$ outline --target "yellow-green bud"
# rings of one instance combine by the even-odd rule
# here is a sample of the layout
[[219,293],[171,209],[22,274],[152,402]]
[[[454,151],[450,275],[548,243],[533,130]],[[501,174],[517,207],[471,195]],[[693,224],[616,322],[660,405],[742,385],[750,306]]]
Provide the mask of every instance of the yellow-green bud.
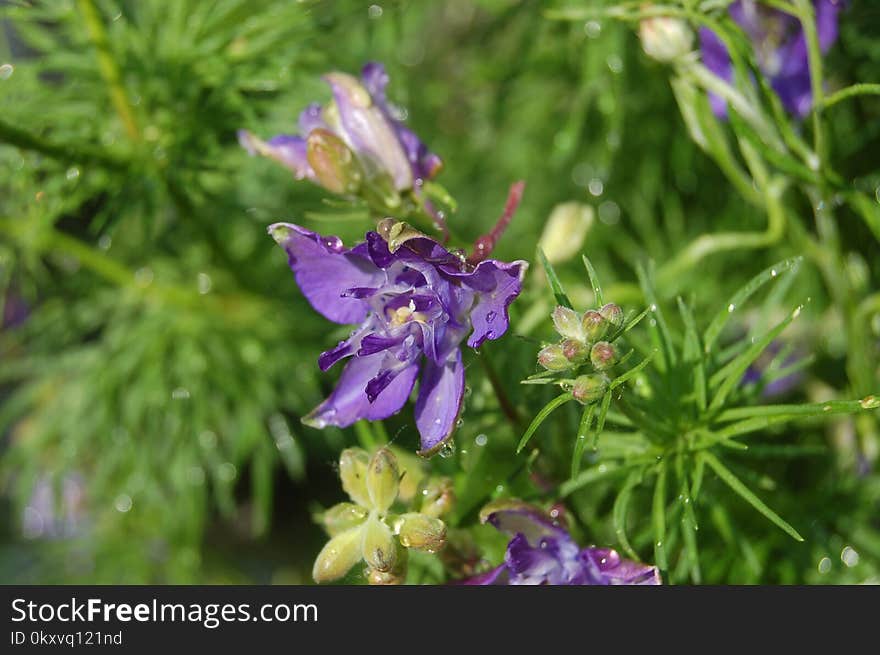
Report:
[[396,541],[391,531],[385,523],[374,516],[370,516],[362,527],[362,552],[363,558],[371,568],[381,572],[389,572],[394,568],[396,561]]
[[366,484],[372,508],[381,514],[386,513],[397,497],[399,488],[399,480],[400,476],[395,457],[388,448],[381,448],[371,458],[367,469]]
[[555,206],[547,220],[538,244],[545,254],[548,260],[553,264],[565,261],[578,254],[594,219],[594,211],[590,205],[573,202],[565,202]]
[[573,339],[566,339],[561,343],[564,356],[568,361],[576,364],[585,361],[588,357],[590,351],[588,345],[581,341]]
[[335,536],[353,527],[360,525],[367,518],[367,510],[359,505],[352,503],[344,502],[336,505],[325,511],[321,517],[322,523],[330,536]]
[[641,20],[639,28],[639,36],[645,53],[652,58],[661,62],[673,62],[690,52],[693,44],[693,31],[685,21],[678,18],[659,16]]
[[583,316],[581,321],[582,327],[586,340],[591,343],[596,342],[604,336],[608,327],[608,323],[599,311],[592,310],[588,310]]
[[611,325],[615,329],[622,327],[624,320],[623,312],[619,306],[613,303],[608,303],[601,308],[599,312]]
[[613,366],[617,360],[617,351],[614,345],[606,341],[601,341],[594,344],[590,353],[590,359],[593,366],[596,370],[603,371]]
[[573,384],[571,391],[573,398],[582,404],[590,404],[597,401],[602,398],[607,388],[607,381],[604,376],[596,374],[591,374],[578,377]]
[[430,481],[423,491],[423,496],[420,511],[423,514],[431,517],[438,518],[451,510],[455,502],[455,496],[452,481],[448,478],[435,479]]
[[331,538],[320,552],[315,561],[312,574],[316,583],[329,582],[341,578],[358,562],[362,559],[362,527],[358,526],[347,530]]
[[355,503],[364,507],[371,507],[371,502],[366,483],[367,470],[370,458],[366,451],[359,448],[350,448],[343,451],[340,456],[339,472],[344,490]]
[[583,340],[584,338],[580,315],[572,309],[558,305],[553,311],[551,316],[556,330],[563,338],[578,340]]
[[316,128],[310,132],[307,138],[307,159],[313,171],[318,182],[326,189],[334,193],[356,193],[361,183],[362,177],[359,163],[343,140],[328,130],[321,128]]
[[566,370],[572,366],[565,356],[562,346],[558,344],[552,344],[543,348],[538,354],[538,363],[547,370],[554,371]]
[[392,570],[385,572],[368,567],[367,566],[366,575],[370,585],[399,585],[404,583],[406,578],[407,568],[408,554],[405,548],[398,543],[396,546],[397,550],[396,555],[396,562]]
[[424,550],[431,553],[435,553],[443,547],[446,537],[446,524],[439,519],[430,517],[419,513],[407,513],[400,517],[402,522],[400,526],[399,536],[400,542],[404,547]]

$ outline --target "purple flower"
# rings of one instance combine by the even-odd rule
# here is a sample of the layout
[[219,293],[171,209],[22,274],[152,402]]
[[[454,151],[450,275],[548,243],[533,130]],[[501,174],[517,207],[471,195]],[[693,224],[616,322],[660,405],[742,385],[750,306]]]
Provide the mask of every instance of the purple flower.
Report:
[[[768,370],[780,354],[783,348],[783,343],[774,340],[764,351],[746,370],[741,380],[742,385],[762,384],[760,395],[764,398],[771,398],[784,395],[800,386],[804,379],[804,374],[802,370],[796,369],[784,375],[773,377],[768,375]],[[776,366],[777,371],[783,371],[795,366],[804,359],[801,353],[794,351],[786,355]]]
[[346,73],[330,72],[323,77],[332,89],[332,101],[324,107],[316,103],[309,105],[299,116],[299,135],[278,135],[265,142],[244,129],[239,132],[239,142],[251,153],[270,157],[293,171],[297,179],[308,179],[336,193],[356,193],[364,181],[368,187],[392,196],[416,186],[417,181],[431,179],[440,171],[442,163],[399,118],[399,112],[387,101],[385,91],[389,78],[382,64],[371,62],[364,66],[360,80]]
[[537,508],[517,500],[504,500],[491,503],[481,511],[481,520],[512,536],[507,548],[503,565],[462,582],[466,584],[479,585],[493,584],[532,585],[661,585],[659,572],[656,567],[624,559],[614,550],[594,547],[580,548],[563,527],[549,518]]
[[[795,17],[780,10],[766,7],[753,0],[738,0],[729,6],[730,16],[745,32],[753,44],[757,64],[788,112],[800,118],[808,114],[812,106],[811,81],[805,34],[800,21]],[[728,82],[733,80],[733,66],[727,49],[719,37],[710,29],[703,27],[699,32],[703,63],[717,76]],[[838,37],[838,15],[844,5],[843,0],[813,0],[819,42],[822,53],[826,53]],[[726,102],[715,94],[709,94],[714,113],[720,117],[726,117]]]
[[508,326],[508,306],[519,293],[527,262],[506,263],[488,259],[472,265],[405,224],[387,219],[366,235],[366,241],[347,250],[338,237],[323,237],[296,225],[280,223],[270,226],[269,233],[286,250],[292,270],[305,297],[318,312],[335,323],[360,324],[347,339],[319,356],[319,367],[324,371],[343,358],[350,358],[333,393],[302,421],[318,429],[330,425],[345,427],[360,419],[380,420],[398,412],[409,397],[418,376],[420,380],[414,415],[421,438],[421,455],[435,453],[454,431],[464,393],[464,372],[460,345],[467,335],[467,345],[476,349],[486,340],[501,338]]

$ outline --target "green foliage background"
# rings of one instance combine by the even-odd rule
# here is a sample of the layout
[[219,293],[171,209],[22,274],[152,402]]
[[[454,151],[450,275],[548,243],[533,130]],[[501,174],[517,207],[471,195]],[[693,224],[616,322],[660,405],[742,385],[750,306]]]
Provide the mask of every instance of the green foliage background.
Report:
[[[390,96],[408,112],[408,123],[445,161],[439,181],[458,202],[448,223],[468,243],[493,225],[513,180],[527,180],[525,199],[494,256],[533,262],[526,293],[514,306],[511,334],[467,357],[469,391],[454,457],[430,460],[431,470],[455,478],[459,500],[451,525],[469,528],[486,499],[509,494],[550,501],[566,477],[579,414],[567,407],[544,426],[542,453],[514,455],[524,425],[554,394],[546,388],[516,384],[535,372],[536,339],[550,339],[553,300],[536,263],[535,246],[554,205],[571,199],[594,206],[596,216],[583,247],[601,277],[607,298],[634,312],[649,303],[637,282],[639,264],[654,262],[657,300],[680,335],[676,298],[685,297],[701,330],[749,278],[786,257],[806,256],[793,282],[764,296],[738,323],[740,331],[774,323],[804,302],[804,316],[785,335],[812,358],[805,383],[784,403],[863,398],[879,390],[880,296],[880,97],[859,96],[829,107],[823,116],[829,163],[843,181],[828,221],[791,172],[767,164],[780,183],[788,222],[781,233],[751,248],[746,241],[705,253],[688,245],[718,232],[762,233],[768,221],[766,208],[746,196],[691,136],[670,85],[671,69],[648,58],[639,45],[636,22],[601,15],[612,3],[573,2],[575,20],[557,20],[547,12],[563,3],[502,0],[368,3],[271,0],[14,0],[0,4],[0,62],[13,65],[0,78],[0,298],[22,298],[31,311],[23,325],[0,332],[0,478],[3,496],[0,577],[5,583],[308,582],[313,557],[325,539],[311,514],[341,499],[333,464],[343,446],[359,442],[357,430],[311,430],[298,422],[332,387],[335,374],[320,374],[314,360],[346,331],[329,327],[305,302],[265,225],[282,219],[354,241],[371,225],[361,208],[341,203],[267,160],[249,158],[235,140],[240,127],[264,136],[291,131],[304,105],[330,96],[319,75],[331,69],[357,72],[368,59],[385,62],[391,77]],[[862,412],[826,421],[807,420],[761,432],[752,451],[728,452],[738,475],[804,536],[803,544],[789,539],[713,478],[697,506],[702,581],[718,583],[815,583],[880,581],[880,486],[877,419]],[[841,19],[841,37],[824,62],[830,89],[880,80],[880,8],[855,0]],[[567,500],[581,542],[620,547],[611,517],[623,481],[611,476],[578,488]],[[594,298],[578,257],[556,269],[576,307],[586,308]],[[56,522],[44,515],[38,535],[21,530],[40,480],[53,488]],[[458,546],[497,562],[503,543],[487,528],[463,532]],[[644,559],[653,560],[651,512],[632,512],[628,521],[632,545]],[[406,452],[418,447],[410,409],[379,426]],[[438,582],[446,576],[433,558],[417,558],[409,581]],[[493,375],[521,416],[508,421],[490,381]],[[725,2],[671,2],[716,17]],[[83,493],[62,521],[65,479]],[[740,125],[719,124],[732,143],[743,136]],[[635,487],[635,496],[650,508],[652,489]],[[819,233],[812,254],[803,235]],[[601,466],[602,447],[588,459]],[[671,581],[694,581],[684,570]]]

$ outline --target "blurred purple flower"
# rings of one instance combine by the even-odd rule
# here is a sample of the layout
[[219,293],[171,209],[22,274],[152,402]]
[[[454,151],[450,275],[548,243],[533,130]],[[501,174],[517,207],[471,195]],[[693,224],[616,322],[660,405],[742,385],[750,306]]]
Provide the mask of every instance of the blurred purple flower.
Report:
[[56,488],[50,475],[42,475],[37,479],[21,518],[22,535],[30,539],[44,538],[48,539],[67,538],[75,536],[83,531],[86,517],[85,506],[85,485],[82,476],[77,473],[64,475],[61,481],[60,494],[56,493]]
[[389,78],[382,63],[370,62],[364,66],[360,80],[346,73],[330,72],[323,77],[331,87],[333,99],[324,107],[317,103],[311,104],[299,115],[299,135],[278,135],[265,142],[244,129],[238,132],[239,140],[249,153],[270,157],[293,171],[297,179],[308,179],[338,193],[355,192],[363,180],[372,186],[400,192],[417,186],[417,181],[433,179],[442,167],[442,162],[399,118],[399,112],[387,100],[385,91]]
[[[737,0],[729,6],[730,17],[742,28],[753,44],[757,64],[788,112],[800,118],[806,117],[812,106],[811,81],[805,34],[800,21],[795,17],[780,10],[764,6],[753,0]],[[704,26],[699,33],[703,62],[714,74],[728,82],[733,80],[733,67],[727,48],[718,36]],[[826,53],[838,37],[838,15],[846,3],[842,0],[813,0],[819,42],[822,53]],[[709,94],[713,112],[721,118],[727,115],[726,101],[714,94]]]
[[422,374],[414,412],[421,439],[420,455],[434,454],[452,434],[458,417],[464,390],[464,373],[460,345],[469,331],[468,346],[476,349],[485,341],[500,338],[508,328],[508,305],[518,296],[528,264],[522,260],[509,263],[488,259],[472,265],[405,224],[386,219],[359,244],[348,250],[337,236],[324,237],[296,225],[281,223],[270,226],[269,232],[285,250],[300,289],[313,307],[331,322],[360,325],[348,338],[319,356],[318,365],[323,371],[344,358],[351,357],[333,393],[302,421],[318,429],[330,425],[345,427],[360,419],[379,420],[397,413],[408,399],[417,377]]
[[[771,398],[784,395],[798,387],[804,381],[804,374],[802,370],[798,369],[781,376],[768,378],[768,369],[783,349],[783,342],[773,341],[764,351],[748,368],[741,379],[741,385],[762,384],[760,393],[763,398]],[[776,368],[780,371],[793,367],[803,360],[803,355],[795,351],[786,355]]]
[[3,311],[0,317],[0,329],[13,328],[23,323],[29,314],[29,307],[18,294],[11,290],[7,292],[5,299],[0,298],[3,301],[2,306]]
[[461,582],[471,585],[505,584],[516,585],[657,585],[662,583],[656,567],[624,559],[614,550],[601,548],[580,548],[565,529],[549,518],[537,508],[517,500],[503,500],[491,504],[481,511],[481,520],[512,536],[506,551],[504,563],[497,568]]

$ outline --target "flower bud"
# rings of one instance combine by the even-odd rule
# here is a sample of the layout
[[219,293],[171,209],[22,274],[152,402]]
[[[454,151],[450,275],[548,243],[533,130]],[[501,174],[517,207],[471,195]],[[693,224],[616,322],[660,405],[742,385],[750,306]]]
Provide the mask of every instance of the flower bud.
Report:
[[581,363],[587,359],[590,351],[588,345],[581,341],[570,339],[566,339],[561,343],[564,356],[570,362],[574,364]]
[[318,182],[325,188],[334,193],[356,193],[362,180],[360,166],[349,148],[342,139],[326,129],[318,128],[309,133],[307,140],[307,160],[313,171]]
[[326,530],[331,536],[335,536],[353,527],[360,525],[367,518],[367,510],[360,506],[353,503],[344,502],[336,505],[325,511],[321,516],[321,520]]
[[435,553],[443,547],[446,537],[446,524],[439,519],[430,517],[419,513],[407,513],[401,516],[402,521],[398,536],[401,544],[406,548],[414,548],[426,551],[430,553]]
[[600,312],[594,310],[590,310],[584,313],[581,321],[582,327],[586,340],[591,343],[596,342],[604,336],[608,328],[608,324],[606,320]]
[[577,254],[581,249],[587,233],[593,223],[594,215],[592,206],[575,202],[568,202],[555,205],[546,223],[538,244],[550,263],[554,264],[566,261]]
[[423,497],[420,510],[421,514],[432,517],[437,518],[449,512],[452,508],[455,502],[455,496],[452,481],[448,478],[441,478],[430,481],[423,491]]
[[552,319],[556,330],[563,338],[579,340],[583,341],[584,337],[580,315],[572,309],[561,306],[557,306],[552,313]]
[[562,346],[557,344],[553,344],[543,348],[538,354],[538,363],[547,370],[554,371],[566,370],[572,366],[564,354]]
[[599,400],[604,394],[607,388],[607,381],[604,376],[596,374],[591,374],[578,377],[573,384],[571,391],[573,398],[582,404],[590,404]]
[[370,585],[399,585],[404,583],[406,578],[408,554],[405,548],[398,543],[396,546],[396,562],[392,570],[385,572],[368,567],[366,573],[368,581]]
[[685,20],[675,18],[658,16],[642,20],[639,27],[639,36],[645,53],[655,60],[666,63],[675,61],[690,52],[693,44],[693,32]]
[[594,368],[599,371],[603,371],[613,366],[617,360],[617,351],[614,345],[606,341],[601,341],[594,344],[590,352],[590,359]]
[[375,516],[370,516],[362,527],[362,552],[363,558],[371,568],[381,572],[388,572],[393,569],[397,560],[396,555],[396,541],[389,527]]
[[608,303],[601,308],[599,312],[612,327],[614,329],[618,329],[623,326],[624,320],[623,312],[619,306],[613,303]]
[[372,508],[382,515],[386,512],[397,497],[399,488],[399,480],[400,476],[395,457],[388,448],[380,448],[370,460],[366,475],[366,485]]
[[362,558],[362,527],[358,526],[347,530],[330,539],[318,555],[314,564],[312,574],[315,582],[319,583],[332,581],[342,577]]
[[366,484],[367,469],[370,461],[369,455],[363,450],[359,448],[350,448],[343,451],[340,456],[339,472],[344,490],[355,503],[364,507],[369,507],[372,505]]

